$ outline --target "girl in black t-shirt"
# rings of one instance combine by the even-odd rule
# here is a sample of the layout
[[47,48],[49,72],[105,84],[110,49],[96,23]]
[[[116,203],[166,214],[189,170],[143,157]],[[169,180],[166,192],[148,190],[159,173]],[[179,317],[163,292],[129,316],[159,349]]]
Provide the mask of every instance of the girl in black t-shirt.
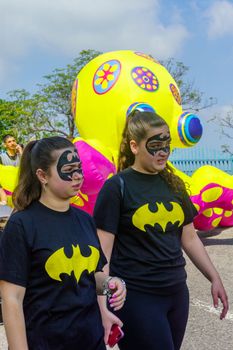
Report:
[[[170,152],[170,144],[171,140],[168,126],[162,118],[151,112],[134,111],[128,116],[120,148],[118,174],[107,180],[100,192],[95,207],[94,215],[102,248],[109,262],[110,272],[116,274],[125,280],[127,285],[127,298],[124,308],[116,313],[123,322],[125,335],[118,345],[121,350],[180,350],[188,317],[189,297],[186,281],[185,262],[182,252],[182,248],[198,268],[211,282],[211,291],[214,305],[218,306],[218,299],[222,301],[223,307],[220,318],[224,318],[228,309],[227,296],[220,278],[195,231],[192,221],[197,212],[188,196],[183,181],[178,177],[174,175],[171,168],[167,163]],[[110,327],[106,319],[104,326],[107,338]],[[101,307],[103,314],[107,304],[103,302]]]
[[[0,289],[2,300],[3,321],[5,326],[8,343],[11,350],[23,349],[36,350],[105,350],[104,332],[96,294],[110,293],[109,301],[114,310],[120,309],[123,305],[126,293],[124,282],[120,279],[106,275],[102,270],[106,260],[101,250],[93,219],[86,213],[76,208],[70,206],[70,200],[79,190],[83,181],[83,176],[80,158],[73,144],[67,139],[60,137],[52,137],[30,142],[25,148],[21,160],[18,184],[13,194],[13,201],[16,209],[8,221],[0,241]],[[122,326],[121,321],[110,311],[107,316],[109,323]]]

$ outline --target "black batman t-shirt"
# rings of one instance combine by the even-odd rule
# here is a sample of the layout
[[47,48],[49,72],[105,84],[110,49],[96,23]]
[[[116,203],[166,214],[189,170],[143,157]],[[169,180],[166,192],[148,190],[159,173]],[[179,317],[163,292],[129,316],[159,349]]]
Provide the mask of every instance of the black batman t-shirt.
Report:
[[[126,281],[128,288],[153,293],[165,293],[186,281],[185,262],[181,247],[181,235],[183,226],[192,222],[194,217],[197,213],[188,195],[184,194],[174,193],[159,174],[153,175],[141,173],[129,168],[107,180],[100,192],[95,206],[94,217],[97,228],[107,231],[115,235],[114,243],[110,267],[110,273],[121,277]],[[124,186],[120,185],[120,176],[123,180]]]
[[101,251],[93,219],[86,213],[71,206],[67,212],[58,212],[48,208],[39,202],[35,202],[25,210],[14,214],[10,217],[0,241],[0,279],[25,287],[26,291],[23,303],[29,349],[37,350],[84,349],[88,350],[105,349],[103,341],[103,329],[97,302],[94,272],[102,270],[106,260]]

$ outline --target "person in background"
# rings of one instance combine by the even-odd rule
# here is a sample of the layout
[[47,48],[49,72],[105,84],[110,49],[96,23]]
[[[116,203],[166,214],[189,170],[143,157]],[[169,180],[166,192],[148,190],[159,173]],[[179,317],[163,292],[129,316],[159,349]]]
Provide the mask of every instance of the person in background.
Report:
[[[18,184],[13,194],[13,200],[15,212],[10,216],[0,240],[0,289],[2,300],[2,312],[9,348],[15,350],[106,350],[103,327],[96,294],[110,294],[109,302],[116,311],[124,305],[126,291],[124,282],[119,278],[106,275],[102,270],[106,260],[101,250],[94,222],[90,215],[77,208],[70,206],[70,198],[77,194],[83,182],[83,176],[81,162],[77,151],[72,143],[64,138],[56,136],[29,142],[25,148],[20,163]],[[109,313],[109,322],[122,326],[122,322],[113,314]]]
[[[124,307],[115,313],[124,323],[123,329],[125,336],[119,343],[119,349],[124,350],[179,350],[182,342],[188,317],[189,303],[189,293],[186,282],[185,260],[182,252],[182,248],[196,266],[211,283],[211,290],[214,306],[218,307],[219,298],[224,306],[220,314],[220,319],[224,318],[228,310],[228,300],[220,277],[209,257],[193,226],[193,219],[197,212],[190,199],[183,181],[173,173],[172,169],[167,163],[170,152],[171,138],[168,125],[160,116],[151,112],[134,111],[128,116],[120,148],[118,173],[106,181],[98,196],[94,212],[94,217],[103,251],[109,263],[105,268],[105,273],[115,274],[124,279],[127,285],[127,297]],[[108,337],[110,326],[106,317],[104,324],[106,337]],[[106,305],[102,300],[101,308],[103,314],[108,312]]]
[[6,151],[0,154],[0,164],[5,165],[15,166],[19,166],[20,160],[23,150],[22,146],[16,142],[15,138],[12,135],[8,134],[3,137],[3,144],[6,149]]

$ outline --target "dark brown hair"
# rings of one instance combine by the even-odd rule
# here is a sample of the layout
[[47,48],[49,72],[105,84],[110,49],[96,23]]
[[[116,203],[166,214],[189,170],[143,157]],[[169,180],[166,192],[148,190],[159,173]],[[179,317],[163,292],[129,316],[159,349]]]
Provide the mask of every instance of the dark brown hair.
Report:
[[6,143],[9,138],[14,138],[16,137],[10,134],[7,134],[3,136],[3,142]]
[[[119,154],[118,165],[118,171],[121,171],[134,164],[135,157],[131,150],[130,145],[130,141],[134,140],[138,143],[147,137],[147,133],[150,128],[157,128],[166,125],[169,127],[163,118],[153,112],[135,110],[130,113],[127,119],[125,127],[123,131]],[[173,173],[173,170],[167,163],[166,166],[160,173],[161,178],[162,177],[175,192],[182,192],[186,190],[185,185],[182,179],[177,176]]]
[[58,136],[54,136],[52,137],[44,138],[36,141],[32,141],[28,143],[24,149],[20,162],[18,183],[14,191],[12,196],[13,202],[15,209],[19,211],[24,209],[31,204],[31,202],[40,198],[41,192],[41,184],[37,177],[36,173],[37,169],[41,169],[49,174],[49,170],[51,166],[55,161],[53,153],[54,151],[70,147],[74,147],[71,141],[65,138]]

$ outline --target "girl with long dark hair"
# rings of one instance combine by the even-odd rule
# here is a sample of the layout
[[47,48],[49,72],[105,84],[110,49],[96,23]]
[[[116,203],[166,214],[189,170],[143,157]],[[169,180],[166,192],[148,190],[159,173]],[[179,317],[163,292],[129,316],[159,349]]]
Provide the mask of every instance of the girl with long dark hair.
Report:
[[[126,293],[124,283],[119,278],[106,276],[102,270],[106,260],[102,253],[93,220],[88,214],[76,208],[70,206],[70,198],[76,195],[82,184],[83,178],[82,168],[78,152],[70,141],[64,138],[54,136],[29,143],[25,148],[21,159],[18,184],[13,194],[13,199],[15,211],[9,219],[1,238],[0,247],[0,289],[2,300],[3,319],[10,350],[102,350],[106,349],[103,337],[103,328],[96,294],[111,293],[110,302],[115,311],[123,306]],[[116,316],[109,312],[110,323],[122,324]]]
[[[189,301],[189,293],[186,283],[185,260],[182,253],[182,248],[197,267],[211,283],[211,289],[214,305],[218,305],[219,298],[224,306],[220,318],[224,318],[228,309],[227,296],[218,273],[211,262],[193,226],[193,218],[197,213],[187,193],[184,182],[173,173],[172,169],[167,163],[170,152],[171,139],[168,125],[160,116],[151,112],[144,112],[136,110],[128,116],[121,143],[119,159],[118,174],[107,180],[100,192],[95,207],[94,215],[102,248],[109,263],[110,272],[119,276],[127,282],[127,298],[124,308],[116,312],[117,316],[122,320],[125,336],[118,345],[121,350],[180,350],[188,317]],[[104,323],[105,329],[105,338],[109,333],[110,327],[107,318]],[[107,309],[103,300],[101,306],[103,312]]]

